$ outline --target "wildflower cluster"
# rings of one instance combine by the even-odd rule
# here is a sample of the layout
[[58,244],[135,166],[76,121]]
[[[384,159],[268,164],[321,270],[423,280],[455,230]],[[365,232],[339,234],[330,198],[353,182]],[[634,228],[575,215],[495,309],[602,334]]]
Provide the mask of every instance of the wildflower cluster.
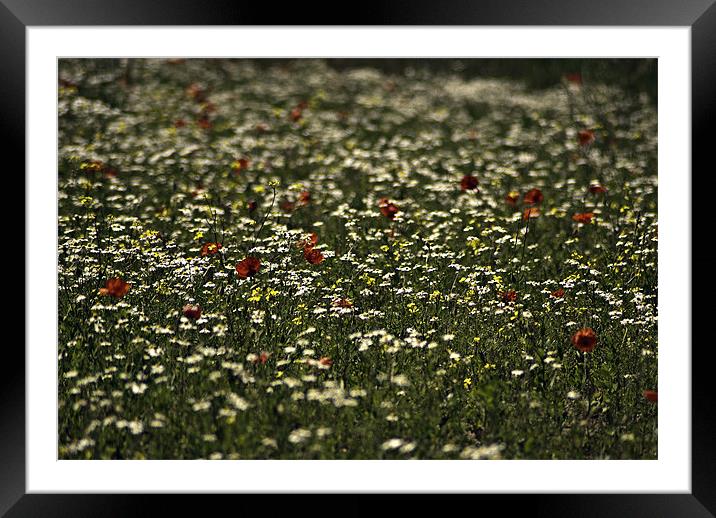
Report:
[[407,71],[396,75],[359,67],[338,71],[319,59],[270,63],[248,60],[136,60],[131,69],[113,60],[61,60],[59,92],[58,346],[60,458],[340,459],[655,458],[657,450],[657,114],[650,101],[574,74],[558,87],[535,92],[516,81],[466,78],[450,72]]

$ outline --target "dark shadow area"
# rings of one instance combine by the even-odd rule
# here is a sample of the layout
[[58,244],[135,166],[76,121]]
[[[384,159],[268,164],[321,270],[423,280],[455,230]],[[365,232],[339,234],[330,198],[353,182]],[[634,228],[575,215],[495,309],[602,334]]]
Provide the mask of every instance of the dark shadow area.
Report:
[[[363,68],[372,68],[389,75],[414,77],[417,81],[435,74],[456,75],[465,79],[489,78],[506,79],[524,83],[527,88],[537,90],[555,87],[568,79],[577,80],[586,85],[603,84],[618,87],[627,95],[637,96],[645,92],[653,104],[657,104],[657,81],[658,59],[596,59],[573,58],[566,59],[486,58],[475,59],[469,58],[349,58],[322,59],[334,70],[341,71]],[[130,81],[134,67],[141,67],[142,60],[112,59],[92,59],[85,62],[82,67],[90,73],[118,73]],[[293,63],[303,62],[307,59],[251,59],[256,65],[267,67],[278,66],[291,67]],[[222,64],[228,59],[204,59],[207,68],[223,69]]]
[[[619,87],[629,94],[647,93],[655,105],[657,101],[657,59],[587,59],[581,58],[559,59],[487,58],[477,59],[464,58],[422,59],[417,58],[405,59],[394,58],[376,59],[352,59],[325,59],[327,64],[337,70],[343,70],[367,67],[374,68],[390,74],[403,75],[408,73],[417,75],[435,73],[456,74],[466,79],[479,78],[495,78],[510,79],[523,82],[531,89],[544,89],[558,85],[567,76],[579,75],[584,83],[605,84]],[[262,61],[268,64],[292,61],[268,59]]]

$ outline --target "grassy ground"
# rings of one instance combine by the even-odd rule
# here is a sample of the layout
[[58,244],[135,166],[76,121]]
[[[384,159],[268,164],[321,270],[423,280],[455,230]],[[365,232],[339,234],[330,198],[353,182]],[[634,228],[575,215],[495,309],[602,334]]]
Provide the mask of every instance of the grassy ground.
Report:
[[[574,76],[547,90],[533,90],[518,81],[461,78],[456,72],[408,68],[394,74],[368,69],[334,69],[316,60],[258,66],[249,61],[64,61],[60,62],[58,274],[59,290],[59,441],[61,458],[313,458],[553,459],[656,458],[657,408],[653,401],[657,384],[657,135],[655,106],[648,97]],[[589,353],[574,347],[573,336],[585,327],[593,330],[597,343]],[[576,345],[591,350],[589,337]]]

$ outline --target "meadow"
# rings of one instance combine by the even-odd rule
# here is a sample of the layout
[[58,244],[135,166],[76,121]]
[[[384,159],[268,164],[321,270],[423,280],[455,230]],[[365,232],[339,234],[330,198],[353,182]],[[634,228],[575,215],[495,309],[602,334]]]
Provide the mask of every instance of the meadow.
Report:
[[367,66],[336,68],[320,60],[281,61],[157,59],[153,60],[61,60],[59,64],[58,257],[58,446],[61,459],[652,459],[657,457],[657,111],[650,96],[573,70],[541,89],[514,78],[467,77],[457,69],[410,66],[393,72]]

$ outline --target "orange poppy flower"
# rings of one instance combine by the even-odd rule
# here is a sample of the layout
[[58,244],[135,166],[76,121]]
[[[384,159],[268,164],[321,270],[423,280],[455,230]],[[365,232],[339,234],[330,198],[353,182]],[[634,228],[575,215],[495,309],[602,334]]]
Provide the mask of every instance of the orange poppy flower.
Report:
[[265,351],[261,351],[261,353],[257,356],[254,355],[255,357],[253,361],[254,364],[260,363],[261,365],[266,364],[271,354]]
[[597,341],[597,336],[593,329],[589,328],[582,328],[573,335],[571,340],[574,347],[583,352],[591,352],[595,348]]
[[202,313],[201,306],[197,305],[186,304],[182,309],[182,314],[186,317],[191,319],[196,320],[200,318]]
[[329,357],[322,357],[319,359],[319,363],[322,365],[326,367],[330,367],[333,363],[333,360]]
[[317,233],[311,233],[307,238],[299,239],[296,243],[296,247],[300,249],[311,249],[317,244],[318,238]]
[[180,118],[180,119],[175,120],[174,123],[175,128],[179,128],[184,127],[186,126],[186,122],[184,119]]
[[541,213],[539,207],[529,207],[524,210],[523,215],[523,220],[527,220],[531,218],[537,218],[540,214]]
[[315,249],[312,247],[305,247],[304,250],[304,257],[309,263],[314,265],[319,264],[324,260],[324,256],[320,251]]
[[338,298],[333,301],[332,304],[334,307],[347,308],[352,308],[353,304],[349,299],[345,298]]
[[593,194],[597,194],[606,193],[607,189],[600,184],[598,183],[591,183],[589,187],[589,192]]
[[653,403],[657,403],[658,401],[658,396],[657,391],[651,390],[643,390],[643,395],[649,402]]
[[395,216],[399,211],[398,207],[386,198],[381,198],[378,204],[380,208],[381,213],[386,217],[392,221],[395,217]]
[[192,98],[195,102],[200,103],[204,102],[206,100],[208,92],[198,84],[195,83],[188,86],[186,91],[188,96]]
[[519,199],[519,192],[515,191],[511,191],[506,195],[505,200],[505,202],[509,205],[513,206],[517,206],[516,205]]
[[473,190],[478,190],[479,192],[478,185],[478,180],[475,176],[469,175],[464,175],[460,183],[461,189],[462,191]]
[[565,290],[561,288],[557,288],[559,289],[552,291],[550,295],[555,298],[561,298],[564,296],[565,292]]
[[248,169],[248,168],[250,164],[250,160],[244,157],[237,159],[234,163],[233,161],[232,167],[235,173]]
[[212,123],[207,116],[204,115],[197,119],[197,125],[201,128],[205,130],[211,129],[212,125]]
[[500,295],[502,302],[507,303],[516,301],[517,297],[517,295],[516,291],[512,290],[508,290],[501,293]]
[[309,191],[305,190],[300,193],[299,196],[298,200],[301,205],[306,205],[310,203],[311,201],[311,194]]
[[593,131],[589,130],[580,130],[578,133],[578,141],[580,146],[585,147],[591,145],[595,140],[595,135]]
[[248,277],[252,277],[257,274],[260,269],[261,261],[257,258],[252,256],[248,256],[236,265],[236,269],[237,273],[240,278],[244,279]]
[[206,242],[202,247],[200,252],[201,256],[215,255],[222,248],[222,244],[218,242]]
[[540,189],[534,188],[525,193],[523,199],[523,203],[530,205],[537,205],[541,204],[544,198],[543,194]]
[[577,213],[572,216],[573,221],[580,223],[587,224],[591,222],[593,217],[594,217],[594,213],[590,212],[586,212],[588,213]]
[[106,281],[105,287],[99,290],[100,295],[108,295],[112,296],[116,298],[121,298],[127,294],[130,288],[130,284],[118,277],[110,279]]
[[294,107],[291,111],[289,115],[290,119],[295,122],[299,121],[302,117],[302,109],[298,107]]
[[288,213],[292,212],[295,208],[295,202],[291,201],[287,199],[283,199],[279,204],[280,207],[284,212]]

